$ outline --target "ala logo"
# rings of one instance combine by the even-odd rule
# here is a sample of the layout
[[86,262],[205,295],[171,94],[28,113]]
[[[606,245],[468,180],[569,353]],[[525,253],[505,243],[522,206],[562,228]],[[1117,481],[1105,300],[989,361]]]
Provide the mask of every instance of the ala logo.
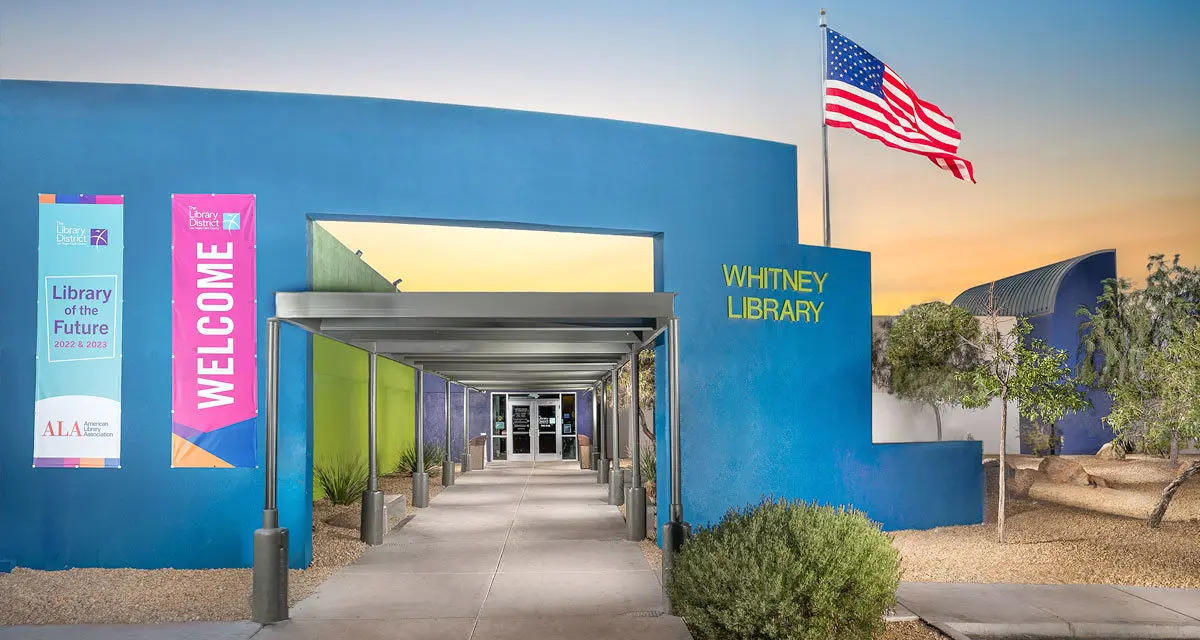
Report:
[[74,421],[71,426],[67,427],[61,419],[56,421],[47,421],[46,426],[41,435],[43,436],[66,437],[83,437],[78,421]]

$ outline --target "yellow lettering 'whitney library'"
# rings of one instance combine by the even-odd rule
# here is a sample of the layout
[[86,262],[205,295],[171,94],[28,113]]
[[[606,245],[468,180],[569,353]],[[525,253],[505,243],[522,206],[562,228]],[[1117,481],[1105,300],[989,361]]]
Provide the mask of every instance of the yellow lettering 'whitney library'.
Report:
[[[822,294],[828,273],[818,273],[814,271],[773,267],[756,267],[722,264],[726,286],[742,288]],[[729,318],[737,319],[803,322],[819,322],[824,301],[770,297],[729,295],[727,299],[727,313]]]

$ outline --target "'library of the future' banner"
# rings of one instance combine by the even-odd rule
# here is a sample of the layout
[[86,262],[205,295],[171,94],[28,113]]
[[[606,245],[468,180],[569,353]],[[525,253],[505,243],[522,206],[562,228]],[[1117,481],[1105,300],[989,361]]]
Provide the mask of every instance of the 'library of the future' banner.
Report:
[[172,352],[173,356],[172,467],[242,468],[256,466],[258,379],[256,357],[256,240],[255,195],[177,195],[172,195]]
[[34,466],[68,468],[120,468],[121,434],[121,335],[123,276],[123,195],[68,195],[40,194],[39,199],[37,358],[35,376],[35,411]]

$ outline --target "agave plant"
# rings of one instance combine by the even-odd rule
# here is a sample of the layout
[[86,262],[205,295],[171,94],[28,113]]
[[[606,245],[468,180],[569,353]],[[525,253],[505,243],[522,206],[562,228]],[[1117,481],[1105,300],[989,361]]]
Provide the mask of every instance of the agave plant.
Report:
[[[415,445],[411,445],[401,451],[395,472],[410,475],[421,470],[418,466]],[[440,447],[433,445],[425,445],[424,450],[424,472],[428,473],[440,466],[444,455],[444,450]]]
[[367,489],[369,472],[367,466],[359,455],[348,456],[342,455],[328,462],[315,465],[314,470],[314,477],[328,499],[335,505],[345,505],[352,504],[360,499],[363,492]]

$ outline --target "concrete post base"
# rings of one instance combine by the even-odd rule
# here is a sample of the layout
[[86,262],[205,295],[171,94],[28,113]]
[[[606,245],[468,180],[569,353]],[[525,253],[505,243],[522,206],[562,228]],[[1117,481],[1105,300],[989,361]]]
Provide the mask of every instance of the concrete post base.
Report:
[[610,471],[609,478],[609,504],[618,506],[624,503],[625,494],[623,481],[624,475],[621,469],[616,467],[620,462],[614,459],[613,464],[614,469]]
[[[288,530],[276,527],[255,530],[253,538],[252,603],[252,621],[261,624],[271,624],[288,619]],[[264,513],[264,520],[268,519]]]
[[669,522],[664,523],[661,536],[662,542],[662,573],[664,613],[671,615],[672,609],[667,590],[673,567],[675,554],[690,535],[690,525],[683,522]]
[[600,460],[599,463],[597,478],[597,482],[601,484],[608,484],[609,482],[610,468],[606,460]]
[[455,480],[455,474],[454,465],[451,460],[448,459],[443,462],[442,469],[442,484],[445,488],[453,485]]
[[469,451],[464,452],[461,463],[461,472],[465,473],[473,470],[472,464],[472,460]]
[[646,501],[646,493],[644,487],[630,487],[626,492],[626,504],[627,538],[632,541],[640,541],[646,538],[646,522],[647,518]]
[[420,508],[428,507],[429,503],[429,473],[421,472],[419,473],[414,473],[412,478],[413,490],[413,507]]
[[370,545],[382,545],[384,532],[386,527],[384,511],[384,495],[382,491],[365,491],[362,496],[361,504],[360,539]]
[[598,471],[599,467],[600,454],[597,449],[593,448],[591,453],[589,465],[589,469],[594,471]]

